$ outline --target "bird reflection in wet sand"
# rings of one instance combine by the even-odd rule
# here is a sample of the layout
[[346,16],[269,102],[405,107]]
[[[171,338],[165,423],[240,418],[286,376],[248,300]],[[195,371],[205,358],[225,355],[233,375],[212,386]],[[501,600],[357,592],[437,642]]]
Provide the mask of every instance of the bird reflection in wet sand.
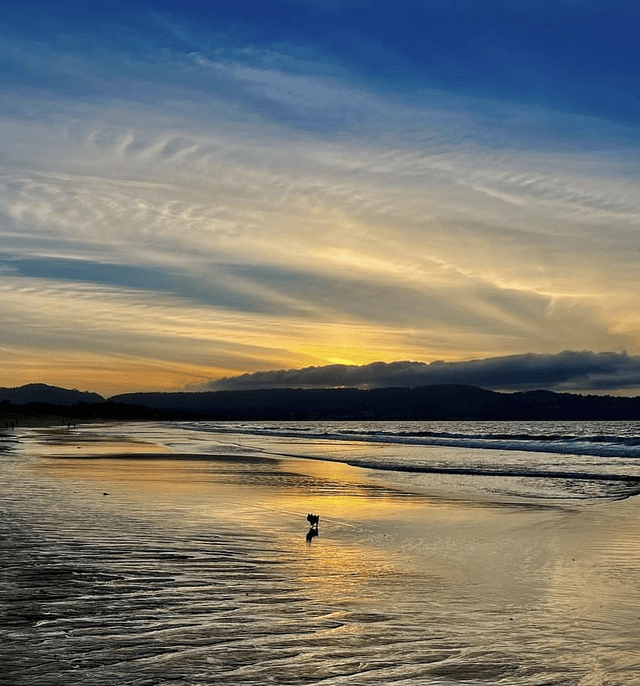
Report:
[[310,528],[306,536],[306,541],[311,542],[314,537],[318,536],[319,530],[318,531],[319,521],[319,515],[309,514],[307,516],[307,520],[310,524]]

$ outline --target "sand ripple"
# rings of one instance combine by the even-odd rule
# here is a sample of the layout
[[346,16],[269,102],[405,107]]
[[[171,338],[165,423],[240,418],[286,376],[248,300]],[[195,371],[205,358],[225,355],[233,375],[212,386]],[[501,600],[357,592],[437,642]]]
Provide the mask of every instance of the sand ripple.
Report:
[[[637,555],[631,558],[629,536],[618,538],[604,551],[593,545],[576,561],[568,550],[554,557],[536,558],[553,537],[568,546],[584,516],[571,511],[538,518],[538,528],[509,533],[507,514],[495,515],[501,530],[491,538],[488,527],[459,530],[432,527],[425,541],[404,528],[403,539],[377,545],[387,533],[355,532],[368,540],[369,548],[346,530],[306,546],[302,526],[299,534],[212,515],[200,518],[198,507],[187,505],[198,492],[211,494],[211,480],[198,483],[173,501],[161,490],[153,497],[137,496],[134,488],[145,489],[129,465],[121,466],[134,489],[126,498],[97,490],[90,460],[76,461],[76,478],[54,477],[37,467],[36,457],[27,465],[5,452],[0,460],[0,667],[0,683],[15,686],[144,686],[201,684],[436,685],[469,684],[615,686],[637,685],[637,604],[620,601],[640,580]],[[318,499],[323,484],[289,470],[276,480],[273,465],[254,463],[251,484],[278,491],[285,508],[287,489],[305,489]],[[495,542],[508,534],[513,542],[531,536],[517,551]],[[332,499],[341,489],[335,479],[326,485]],[[392,487],[375,493],[376,498],[393,498]],[[144,474],[162,475],[146,460]],[[352,499],[355,485],[345,484],[345,493]],[[202,473],[183,465],[189,478]],[[603,515],[591,525],[606,526],[607,518]],[[223,471],[221,482],[230,484],[229,470]]]

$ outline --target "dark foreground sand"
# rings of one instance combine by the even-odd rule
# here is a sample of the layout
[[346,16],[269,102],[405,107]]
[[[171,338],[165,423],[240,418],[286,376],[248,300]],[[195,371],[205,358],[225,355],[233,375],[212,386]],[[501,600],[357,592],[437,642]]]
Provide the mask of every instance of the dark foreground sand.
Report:
[[[456,478],[415,481],[328,462],[285,458],[275,460],[241,449],[206,455],[167,452],[146,437],[133,441],[99,435],[94,429],[22,431],[18,448],[0,451],[0,611],[0,684],[30,684],[526,684],[627,685],[640,683],[640,512],[637,499],[597,504],[538,502],[516,503],[456,490]],[[321,514],[319,536],[307,542],[307,511]]]

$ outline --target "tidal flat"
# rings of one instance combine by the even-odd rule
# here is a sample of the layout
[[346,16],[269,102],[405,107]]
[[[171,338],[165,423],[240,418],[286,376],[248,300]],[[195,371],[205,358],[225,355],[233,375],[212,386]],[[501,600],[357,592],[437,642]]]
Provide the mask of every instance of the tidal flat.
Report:
[[[18,429],[0,440],[0,682],[17,686],[247,684],[435,684],[627,686],[640,684],[640,509],[637,496],[620,499],[512,495],[502,481],[443,474],[415,474],[363,468],[324,458],[328,448],[270,436],[248,438],[232,433],[203,437],[189,426],[152,423]],[[319,535],[308,538],[307,513],[320,514]],[[344,444],[340,450],[367,451],[375,447]],[[451,449],[429,447],[439,461]]]

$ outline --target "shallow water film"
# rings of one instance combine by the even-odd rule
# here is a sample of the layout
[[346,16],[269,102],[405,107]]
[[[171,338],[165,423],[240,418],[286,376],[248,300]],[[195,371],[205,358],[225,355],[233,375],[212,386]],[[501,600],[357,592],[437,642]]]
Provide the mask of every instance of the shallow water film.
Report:
[[[304,684],[496,684],[605,686],[640,684],[640,511],[635,495],[625,499],[586,497],[583,484],[572,498],[570,485],[514,498],[500,480],[451,474],[395,473],[307,457],[313,446],[298,450],[284,438],[226,435],[214,437],[181,425],[122,425],[17,430],[0,442],[0,682],[13,685]],[[307,513],[320,514],[319,535],[308,538]],[[429,446],[440,463],[447,454]]]

